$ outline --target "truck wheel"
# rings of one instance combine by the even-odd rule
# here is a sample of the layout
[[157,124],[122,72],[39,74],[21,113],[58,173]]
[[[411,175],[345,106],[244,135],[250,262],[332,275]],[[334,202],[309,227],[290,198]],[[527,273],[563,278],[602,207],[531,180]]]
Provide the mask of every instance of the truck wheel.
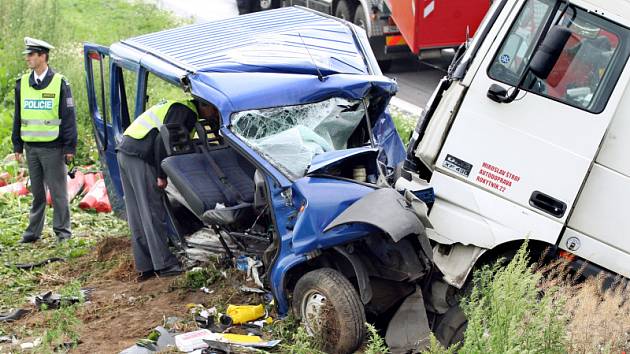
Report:
[[301,319],[307,333],[315,338],[323,350],[330,353],[353,353],[362,343],[365,336],[365,325],[366,320],[363,306],[357,293],[352,284],[339,272],[330,268],[322,268],[310,272],[304,275],[297,283],[294,291],[292,305],[296,318]]
[[259,6],[261,10],[275,9],[281,7],[281,1],[279,0],[259,0]]
[[447,348],[455,344],[459,347],[463,343],[464,337],[467,326],[467,319],[464,313],[459,306],[452,306],[441,318],[435,331],[436,337],[441,344]]
[[354,2],[350,3],[349,4],[347,0],[340,0],[338,4],[337,5],[335,12],[335,17],[337,17],[346,20],[346,21],[353,22],[354,16],[353,17],[356,4],[355,6]]
[[[362,28],[367,32],[368,28],[367,23],[367,19],[362,5],[359,5],[355,10],[353,18],[354,18],[353,23],[358,26]],[[369,37],[369,32],[368,35]]]

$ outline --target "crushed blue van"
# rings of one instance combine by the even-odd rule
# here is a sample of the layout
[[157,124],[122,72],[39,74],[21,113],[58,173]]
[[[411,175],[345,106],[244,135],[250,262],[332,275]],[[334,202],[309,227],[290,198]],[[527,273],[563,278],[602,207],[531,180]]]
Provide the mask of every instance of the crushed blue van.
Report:
[[188,236],[202,228],[210,228],[219,236],[229,258],[248,256],[262,261],[262,281],[274,296],[278,313],[283,316],[293,311],[310,335],[324,335],[323,347],[328,352],[345,353],[354,351],[364,341],[366,321],[388,323],[386,339],[391,348],[403,351],[414,348],[429,336],[429,328],[420,288],[431,269],[431,247],[426,236],[425,204],[410,193],[401,194],[391,187],[406,153],[386,107],[398,88],[394,81],[382,76],[364,31],[350,23],[303,8],[293,7],[252,14],[226,20],[196,24],[122,40],[107,47],[88,43],[84,46],[88,96],[96,140],[112,204],[120,216],[125,213],[115,147],[127,125],[148,107],[154,78],[180,92],[214,104],[220,110],[221,124],[215,131],[200,121],[194,138],[178,126],[163,126],[160,130],[170,156],[161,164],[170,181],[165,202],[174,239],[185,243]]

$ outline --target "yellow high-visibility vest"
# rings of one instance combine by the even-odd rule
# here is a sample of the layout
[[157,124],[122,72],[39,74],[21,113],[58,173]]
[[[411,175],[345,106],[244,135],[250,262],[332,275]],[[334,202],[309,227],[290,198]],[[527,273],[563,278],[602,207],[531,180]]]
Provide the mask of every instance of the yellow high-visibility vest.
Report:
[[58,138],[60,129],[61,121],[59,114],[59,110],[62,82],[64,78],[61,74],[55,73],[50,83],[46,88],[40,89],[35,89],[29,85],[29,78],[30,74],[24,74],[21,79],[20,93],[21,103],[20,113],[21,125],[21,139],[26,142],[51,142]]
[[179,101],[173,100],[165,100],[151,107],[135,119],[124,132],[123,135],[129,136],[135,139],[139,140],[145,137],[151,130],[160,128],[164,123],[165,118],[169,109],[172,105],[177,103],[182,104],[191,109],[198,118],[198,112],[192,100],[183,100]]

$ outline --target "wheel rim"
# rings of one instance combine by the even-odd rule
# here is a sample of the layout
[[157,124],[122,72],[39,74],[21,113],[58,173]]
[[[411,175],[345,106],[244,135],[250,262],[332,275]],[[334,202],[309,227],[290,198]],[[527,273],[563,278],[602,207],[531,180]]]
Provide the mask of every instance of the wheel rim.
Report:
[[262,9],[269,9],[271,6],[271,0],[260,0],[260,5]]
[[365,21],[361,18],[357,19],[355,19],[356,25],[367,31],[367,29]]
[[316,290],[308,291],[303,298],[301,305],[301,311],[303,319],[303,323],[307,333],[311,336],[314,336],[322,328],[322,311],[326,305],[327,301],[326,297]]

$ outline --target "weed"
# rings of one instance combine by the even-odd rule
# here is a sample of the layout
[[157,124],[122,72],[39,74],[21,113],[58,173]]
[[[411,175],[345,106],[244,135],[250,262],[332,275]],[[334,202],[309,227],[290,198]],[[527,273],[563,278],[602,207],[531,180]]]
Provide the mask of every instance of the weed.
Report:
[[50,317],[44,324],[45,332],[44,331],[43,341],[44,349],[50,352],[57,351],[58,348],[68,346],[73,347],[77,345],[79,341],[79,336],[78,332],[81,322],[77,316],[77,310],[80,305],[79,304],[75,304],[52,311]]
[[[318,349],[319,345],[313,340],[315,339],[307,334],[303,327],[298,327],[295,331],[291,337],[290,341],[287,341],[279,347],[282,353],[293,354],[324,354]],[[291,344],[286,344],[288,342]]]
[[196,290],[203,287],[207,287],[213,284],[222,277],[221,272],[213,266],[209,266],[209,267],[192,270],[186,273],[184,277],[178,278],[173,285],[173,288],[183,288],[191,290]]
[[[575,276],[567,269],[568,265],[562,261],[553,266],[554,271],[547,275],[541,284],[541,288],[545,291],[550,287],[559,289],[552,295],[557,299],[562,299],[563,309],[568,319],[566,335],[566,351],[573,353],[603,352],[612,353],[621,353],[630,349],[630,283],[620,278],[608,279],[603,275],[589,278],[582,282],[575,282]],[[609,287],[603,286],[606,281],[614,283]]]
[[[23,46],[23,37],[28,36],[46,40],[57,48],[51,52],[50,62],[52,68],[64,74],[71,86],[76,106],[79,140],[77,155],[77,163],[82,164],[95,163],[98,158],[91,130],[90,118],[87,101],[82,49],[82,43],[87,41],[108,45],[118,40],[179,25],[182,21],[175,18],[167,12],[159,10],[156,6],[139,1],[114,0],[110,1],[88,0],[18,0],[14,1],[0,1],[0,97],[0,157],[11,152],[11,137],[15,79],[27,70],[22,54]],[[47,16],[32,16],[33,13],[41,13]]]
[[433,334],[431,334],[429,348],[428,348],[421,352],[424,354],[454,354],[457,352],[457,348],[455,345],[447,349],[441,344]]
[[403,114],[403,113],[392,110],[391,114],[395,127],[405,146],[408,144],[415,127],[416,123],[416,118],[407,114]]
[[383,337],[381,337],[376,329],[372,324],[366,323],[366,328],[368,333],[367,346],[363,354],[386,354],[390,352],[387,346]]
[[484,267],[474,275],[474,288],[469,298],[461,303],[469,321],[461,353],[507,353],[512,352],[563,353],[565,341],[565,317],[563,313],[563,299],[555,296],[556,289],[550,289],[541,296],[537,287],[541,278],[541,274],[530,271],[525,242],[512,261],[505,268],[493,267]]

